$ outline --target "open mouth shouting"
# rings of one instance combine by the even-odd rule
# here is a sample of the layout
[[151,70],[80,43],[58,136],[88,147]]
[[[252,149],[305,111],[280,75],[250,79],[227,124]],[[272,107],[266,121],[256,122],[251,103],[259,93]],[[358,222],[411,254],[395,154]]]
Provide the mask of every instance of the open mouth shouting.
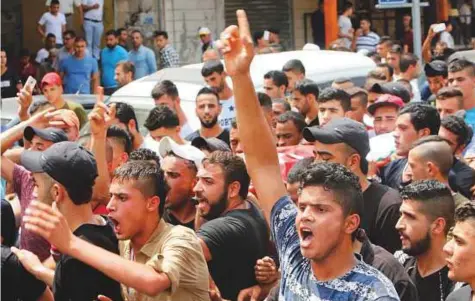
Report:
[[308,248],[310,245],[312,241],[314,236],[312,231],[309,227],[301,226],[299,230],[300,244],[301,247],[304,248]]

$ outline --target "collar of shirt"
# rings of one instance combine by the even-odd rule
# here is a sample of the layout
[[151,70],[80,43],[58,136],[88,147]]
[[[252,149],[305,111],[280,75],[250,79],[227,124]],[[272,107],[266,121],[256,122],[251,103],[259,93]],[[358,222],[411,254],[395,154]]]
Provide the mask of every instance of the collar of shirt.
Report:
[[[139,253],[141,253],[150,258],[154,255],[155,255],[156,246],[157,244],[168,231],[165,231],[172,227],[168,224],[162,219],[160,219],[160,221],[158,225],[146,243],[141,248]],[[131,247],[130,245],[128,246]],[[129,243],[130,244],[130,240]]]

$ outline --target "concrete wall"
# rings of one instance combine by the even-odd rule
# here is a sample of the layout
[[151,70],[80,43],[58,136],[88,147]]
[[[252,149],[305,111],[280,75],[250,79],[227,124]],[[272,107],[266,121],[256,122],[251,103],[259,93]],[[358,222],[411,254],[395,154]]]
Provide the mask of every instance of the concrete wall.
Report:
[[212,32],[215,40],[224,28],[225,24],[224,15],[224,0],[164,0],[163,5],[164,18],[163,22],[164,28],[168,31],[171,44],[176,48],[180,55],[181,63],[186,64],[200,62],[201,55],[200,42],[198,35],[198,28],[203,26],[209,28]]
[[[293,15],[294,21],[293,19],[294,33],[294,41],[295,49],[302,49],[305,43],[304,30],[304,13],[310,13],[314,12],[317,8],[317,1],[313,0],[293,0]],[[307,36],[308,42],[313,43],[312,33],[311,29],[310,20],[309,18],[306,25],[307,29]]]

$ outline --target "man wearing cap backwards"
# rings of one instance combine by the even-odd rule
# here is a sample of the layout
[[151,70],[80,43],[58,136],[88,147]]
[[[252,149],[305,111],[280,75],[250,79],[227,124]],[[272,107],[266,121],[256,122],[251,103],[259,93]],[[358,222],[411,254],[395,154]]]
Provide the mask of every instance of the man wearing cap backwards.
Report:
[[[59,142],[43,152],[26,151],[22,154],[21,161],[25,168],[32,172],[34,180],[35,190],[38,200],[49,205],[53,204],[54,211],[61,212],[74,235],[90,242],[101,248],[117,254],[119,253],[117,241],[111,226],[104,217],[93,214],[90,204],[94,182],[97,175],[96,162],[92,153],[72,142]],[[56,300],[93,300],[99,295],[109,296],[115,300],[122,300],[120,284],[97,270],[65,254],[61,255],[54,271],[45,267],[32,252],[24,250],[12,249],[25,268],[53,289]],[[22,219],[27,222],[35,218],[31,216],[26,216]],[[26,226],[28,230],[33,230],[30,226]],[[39,201],[34,201],[31,206]]]
[[[14,143],[24,137],[26,141],[25,145],[30,144],[31,150],[38,151],[43,151],[47,149],[55,143],[68,140],[66,134],[61,130],[51,127],[50,121],[54,119],[48,111],[44,111],[13,127],[1,134],[1,176],[8,182],[12,183],[14,191],[18,196],[22,216],[35,195],[35,182],[32,173],[27,170],[21,165],[14,163],[21,160],[11,157],[6,156],[5,151],[13,147]],[[45,240],[26,229],[23,222],[21,225],[21,232],[20,247],[29,250],[38,256],[41,261],[44,261],[50,257],[50,245]]]
[[345,166],[358,177],[363,192],[364,208],[363,216],[361,218],[361,227],[364,228],[371,242],[384,248],[392,253],[400,248],[400,243],[399,236],[394,227],[399,217],[399,208],[401,201],[397,192],[393,189],[375,182],[368,181],[366,175],[368,171],[368,163],[365,158],[369,152],[369,137],[363,124],[347,118],[336,118],[320,128],[314,127],[309,127],[303,130],[304,137],[308,142],[313,142],[315,158],[318,161],[323,161],[339,163]]
[[397,82],[390,82],[388,83],[382,83],[384,84],[377,83],[372,86],[369,92],[372,92],[378,94],[389,94],[400,97],[404,103],[409,103],[411,100],[411,94],[409,90],[402,84]]
[[[227,69],[233,81],[236,96],[237,116],[248,169],[265,215],[269,222],[280,259],[282,275],[279,297],[282,300],[383,300],[399,300],[396,291],[388,279],[375,269],[366,265],[354,256],[351,234],[358,229],[360,222],[359,214],[362,203],[361,188],[355,175],[339,164],[331,163],[320,163],[312,165],[302,178],[300,195],[296,207],[287,194],[282,179],[273,137],[261,110],[256,96],[250,75],[250,65],[254,54],[246,14],[240,9],[237,14],[239,27],[227,27],[222,42],[226,45],[224,57]],[[358,156],[353,156],[354,163],[359,164]]]
[[212,41],[211,33],[210,29],[206,27],[201,27],[198,32],[198,34],[202,44],[201,47],[201,51],[202,55],[208,50],[213,49],[215,48],[215,44],[213,40]]
[[[248,192],[250,181],[244,160],[230,152],[216,151],[203,160],[203,166],[199,170],[197,176],[198,181],[194,189],[198,203],[197,208],[197,233],[206,259],[208,263],[210,274],[224,299],[236,300],[240,290],[257,284],[254,269],[256,261],[267,255],[268,231],[264,218],[258,208],[248,198]],[[208,220],[202,225],[202,219]]]
[[[47,73],[42,79],[40,84],[40,88],[47,101],[54,106],[57,110],[61,109],[65,109],[72,110],[76,114],[80,124],[80,129],[87,121],[87,115],[82,105],[72,101],[65,100],[63,96],[63,92],[62,81],[60,77],[57,73]],[[26,98],[25,101],[31,104],[32,100],[31,95],[28,91],[22,91],[23,97]]]
[[214,137],[210,138],[196,137],[191,142],[192,145],[199,149],[204,153],[207,158],[210,154],[216,151],[226,151],[231,152],[230,146],[223,141],[219,139]]
[[201,165],[201,161],[205,158],[205,154],[195,147],[187,144],[183,145],[178,144],[168,137],[164,137],[160,142],[159,149],[159,154],[162,159],[160,166],[164,174],[165,180],[170,189],[165,200],[165,210],[162,216],[163,220],[173,225],[180,225],[194,230],[195,217],[196,211],[195,204],[193,200],[194,194],[193,189],[197,181],[196,176],[198,169]]
[[185,140],[191,141],[198,137],[209,138],[216,137],[229,145],[229,132],[227,129],[223,129],[218,122],[218,118],[222,111],[222,106],[219,101],[219,96],[215,91],[207,87],[203,87],[198,93],[196,99],[196,107],[195,112],[200,121],[201,125],[200,129],[197,130],[186,137]]
[[435,60],[425,65],[424,69],[430,91],[434,96],[438,94],[439,90],[440,90],[447,85],[448,72],[448,68],[446,62],[439,60]]

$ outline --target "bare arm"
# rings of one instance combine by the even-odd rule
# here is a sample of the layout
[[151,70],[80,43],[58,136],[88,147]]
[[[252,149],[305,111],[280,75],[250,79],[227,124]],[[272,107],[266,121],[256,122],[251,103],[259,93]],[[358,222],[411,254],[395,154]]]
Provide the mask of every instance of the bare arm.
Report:
[[428,34],[422,46],[422,55],[424,62],[428,63],[430,62],[432,58],[431,47],[431,43],[435,35],[431,26],[429,30]]
[[46,288],[42,295],[38,300],[39,301],[54,301],[54,297],[49,287],[46,287]]
[[99,85],[99,72],[95,72],[92,76],[92,88],[93,90],[91,91],[96,91],[98,89]]
[[44,30],[44,26],[40,24],[38,24],[37,27],[37,31],[43,39],[44,38],[45,38],[46,35]]
[[241,9],[237,13],[239,28],[229,27],[224,31],[224,36],[229,35],[229,39],[222,42],[229,45],[224,49],[225,53],[224,57],[226,68],[233,81],[235,102],[236,103],[238,127],[242,142],[248,171],[252,180],[265,216],[269,220],[272,207],[277,200],[287,194],[281,177],[276,148],[271,132],[258,101],[250,75],[250,65],[254,54],[252,40],[246,15]]

